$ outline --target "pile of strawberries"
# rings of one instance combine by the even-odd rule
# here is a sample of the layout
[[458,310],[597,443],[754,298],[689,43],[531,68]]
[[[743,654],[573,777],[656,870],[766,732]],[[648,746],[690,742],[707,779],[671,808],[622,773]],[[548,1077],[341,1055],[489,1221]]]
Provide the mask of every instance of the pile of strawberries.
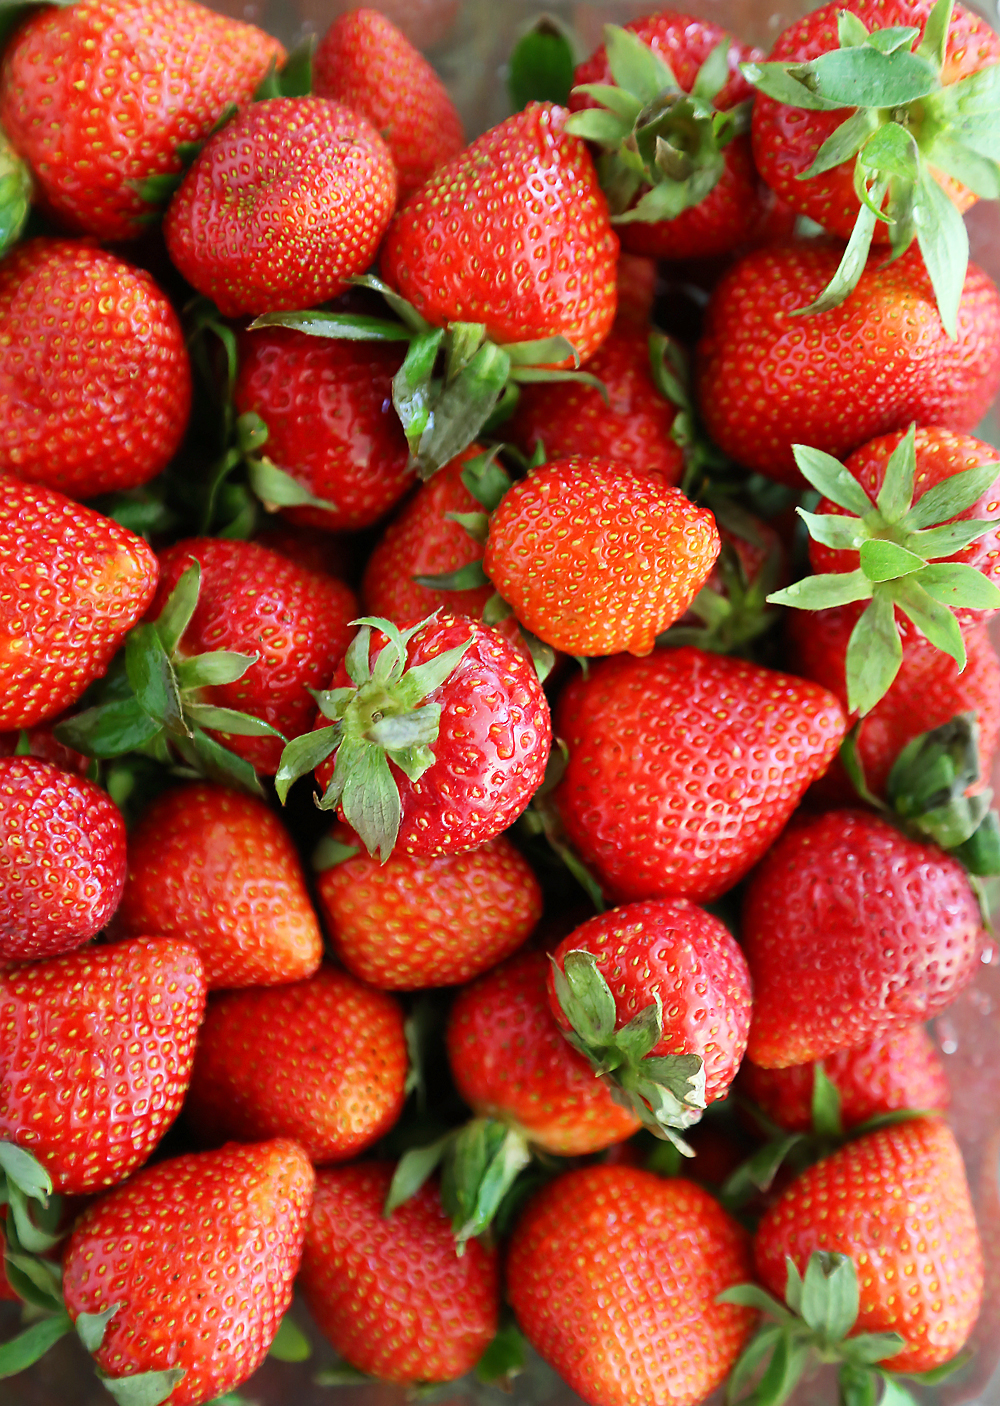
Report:
[[954,0],[860,0],[823,6],[780,35],[769,61],[711,23],[667,11],[615,27],[589,58],[552,18],[529,28],[509,59],[512,116],[470,143],[440,78],[388,18],[360,8],[290,55],[266,33],[183,0],[63,0],[0,10],[0,1296],[24,1305],[0,1351],[0,1378],[24,1373],[63,1336],[76,1335],[119,1406],[232,1404],[265,1357],[304,1361],[310,1344],[287,1312],[296,1288],[329,1349],[317,1382],[511,1383],[532,1346],[590,1406],[695,1406],[728,1380],[729,1401],[778,1406],[823,1364],[836,1364],[843,1406],[906,1406],[910,1388],[960,1370],[984,1298],[984,1258],[938,1050],[926,1027],[992,958],[987,885],[1000,871],[1000,828],[987,781],[1000,735],[1000,664],[985,627],[1000,605],[1000,455],[971,434],[1000,386],[1000,291],[970,260],[962,211],[1000,193],[1000,37]]

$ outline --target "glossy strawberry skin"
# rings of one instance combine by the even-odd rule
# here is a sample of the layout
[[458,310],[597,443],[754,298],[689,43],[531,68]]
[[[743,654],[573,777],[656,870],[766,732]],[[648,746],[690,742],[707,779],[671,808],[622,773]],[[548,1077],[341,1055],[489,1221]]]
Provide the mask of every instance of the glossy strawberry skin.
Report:
[[321,872],[317,879],[318,903],[337,956],[354,975],[384,990],[408,990],[464,984],[520,948],[542,916],[542,892],[529,864],[503,835],[470,852],[427,859],[396,852],[383,865],[367,853],[347,826],[338,826],[333,833],[337,840],[358,850],[357,854]]
[[0,74],[0,124],[32,169],[45,203],[65,225],[104,239],[125,239],[141,234],[150,207],[132,184],[154,176],[181,172],[180,144],[204,139],[229,103],[247,103],[271,64],[284,58],[282,45],[258,28],[226,18],[188,0],[84,0],[65,13],[52,9],[37,11],[21,27],[6,52]]
[[147,273],[81,241],[37,238],[14,248],[0,267],[0,468],[26,481],[41,483],[77,499],[144,484],[163,469],[178,447],[187,425],[191,399],[191,372],[180,323],[169,302]]
[[570,750],[566,773],[553,795],[571,843],[607,892],[621,902],[676,894],[701,903],[719,896],[746,874],[774,842],[805,790],[828,766],[843,736],[846,721],[834,696],[812,684],[736,660],[685,647],[659,650],[646,659],[615,658],[591,667],[588,678],[576,678],[561,696],[556,729]]
[[[722,922],[686,899],[666,899],[629,904],[594,917],[568,935],[556,949],[552,959],[562,968],[569,951],[591,952],[615,999],[618,1030],[659,997],[663,1006],[663,1037],[649,1052],[652,1056],[694,1054],[703,1060],[707,1103],[724,1097],[737,1072],[746,1047],[751,1008],[750,976],[741,949]],[[568,1032],[572,1027],[560,1008],[551,971],[548,980],[550,1006],[558,1025]]]
[[320,98],[275,98],[252,104],[208,140],[174,196],[163,223],[170,259],[197,290],[211,298],[225,317],[306,308],[335,297],[347,287],[352,276],[369,268],[396,204],[396,173],[387,147],[370,123],[340,104]]
[[210,989],[279,984],[306,979],[318,969],[322,952],[321,933],[309,900],[298,855],[280,820],[261,802],[243,793],[210,784],[186,783],[163,794],[151,804],[129,836],[128,875],[115,929],[125,935],[153,932],[178,938],[198,948]]
[[590,1406],[631,1406],[638,1402],[670,1402],[672,1406],[697,1406],[725,1379],[753,1328],[754,1311],[715,1302],[723,1290],[753,1277],[748,1238],[741,1226],[702,1188],[680,1177],[666,1179],[631,1167],[592,1166],[571,1171],[545,1186],[529,1203],[514,1232],[507,1263],[507,1291],[520,1325],[534,1348]]
[[883,819],[869,812],[842,810],[803,820],[782,836],[750,879],[743,906],[742,939],[754,984],[754,1012],[747,1053],[754,1062],[770,1069],[800,1064],[866,1043],[876,1036],[932,1017],[951,1002],[971,977],[984,934],[978,904],[962,865],[935,846],[909,839]]
[[187,1088],[206,991],[202,965],[193,948],[172,940],[138,938],[128,942],[86,950],[0,974],[0,1022],[4,1031],[4,1067],[0,1077],[0,1141],[14,1142],[31,1152],[48,1170],[58,1194],[89,1194],[120,1183],[144,1161],[179,1112]]
[[[177,654],[185,657],[220,650],[258,656],[257,662],[236,682],[204,688],[204,701],[261,718],[289,739],[307,730],[316,706],[309,690],[321,688],[343,656],[354,633],[351,623],[358,613],[355,594],[345,584],[298,567],[256,543],[196,537],[175,544],[160,555],[160,583],[150,613],[155,618],[185,571],[197,560],[201,569],[199,603],[182,637]],[[218,740],[266,774],[275,774],[284,744],[277,738],[253,738],[226,734]]]
[[[488,337],[499,344],[566,336],[583,362],[595,351],[611,328],[616,304],[615,265],[618,247],[592,161],[582,140],[564,134],[565,109],[549,103],[533,104],[486,133],[445,164],[405,202],[389,230],[380,256],[384,277],[435,326],[462,320],[485,323]],[[485,222],[491,230],[490,244],[484,244],[480,232]]]
[[697,393],[706,429],[721,448],[745,467],[798,487],[805,486],[793,459],[792,444],[802,443],[841,457],[873,438],[915,423],[967,432],[979,421],[1000,385],[1000,293],[985,273],[970,263],[959,312],[957,342],[948,339],[937,312],[930,282],[916,249],[883,268],[882,255],[873,255],[850,299],[831,311],[806,317],[793,315],[817,297],[837,269],[842,249],[824,244],[778,244],[749,254],[724,275],[711,296],[697,356]]
[[461,990],[452,1007],[445,1037],[451,1072],[459,1093],[479,1117],[493,1117],[521,1130],[531,1142],[546,1151],[562,1156],[588,1155],[624,1140],[638,1129],[638,1122],[612,1099],[610,1092],[596,1079],[589,1062],[564,1039],[549,1007],[547,988],[548,958],[538,951],[521,952]]
[[230,1145],[217,1151],[182,1155],[147,1169],[88,1208],[75,1226],[65,1256],[63,1286],[69,1315],[102,1312],[119,1303],[95,1359],[109,1376],[126,1376],[174,1367],[184,1368],[184,1375],[170,1396],[171,1406],[196,1406],[240,1385],[263,1360],[292,1295],[292,1282],[298,1268],[315,1178],[304,1151],[289,1139],[279,1139],[248,1146]]
[[159,564],[142,538],[56,492],[0,474],[0,730],[28,727],[56,717],[79,699],[89,683],[103,675],[128,630],[142,617],[155,591]]
[[203,1142],[218,1143],[233,1138],[243,1142],[278,1136],[295,1138],[316,1165],[348,1159],[365,1150],[395,1124],[403,1108],[408,1062],[402,1009],[394,998],[331,966],[324,966],[308,981],[262,989],[228,992],[212,998],[202,1027],[185,1115]]
[[241,365],[233,396],[237,413],[256,412],[268,425],[267,455],[315,497],[336,505],[336,510],[310,507],[284,508],[283,516],[296,523],[331,529],[355,529],[373,524],[392,508],[414,482],[406,439],[392,404],[392,379],[403,361],[397,345],[319,339],[281,327],[247,334],[241,345]]
[[498,1251],[472,1238],[459,1256],[436,1181],[429,1182],[387,1218],[382,1211],[394,1171],[390,1163],[370,1162],[320,1172],[307,1232],[299,1284],[314,1320],[340,1356],[354,1367],[382,1381],[410,1384],[453,1380],[472,1370],[496,1333],[499,1301]]
[[397,169],[401,199],[422,184],[440,164],[457,154],[465,144],[460,116],[433,68],[389,18],[374,9],[353,9],[337,18],[317,45],[313,63],[313,95],[333,99],[366,117],[385,140]]
[[657,471],[669,484],[678,485],[684,473],[684,453],[671,435],[677,407],[660,395],[651,376],[648,325],[638,325],[620,315],[607,338],[588,361],[586,369],[603,383],[609,399],[607,405],[598,389],[584,384],[531,384],[521,387],[517,409],[506,433],[529,457],[541,442],[549,461],[580,455],[607,458],[636,472]]
[[979,1312],[983,1279],[982,1255],[960,1151],[948,1126],[938,1119],[916,1119],[863,1136],[804,1171],[765,1213],[753,1242],[759,1280],[780,1298],[784,1296],[787,1254],[803,1274],[810,1255],[817,1248],[849,1255],[857,1268],[861,1298],[855,1332],[899,1332],[907,1344],[890,1362],[893,1372],[922,1372],[951,1359],[964,1345]]

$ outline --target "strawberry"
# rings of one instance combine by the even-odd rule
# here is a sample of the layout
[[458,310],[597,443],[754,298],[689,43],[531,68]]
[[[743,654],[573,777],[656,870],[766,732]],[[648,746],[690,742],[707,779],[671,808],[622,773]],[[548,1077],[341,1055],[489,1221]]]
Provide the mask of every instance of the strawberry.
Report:
[[685,614],[659,641],[668,644],[687,644],[722,653],[741,653],[777,621],[778,612],[767,607],[769,592],[787,582],[786,551],[782,536],[774,527],[738,505],[723,494],[708,493],[717,521],[721,550],[714,567]]
[[436,1183],[429,1183],[387,1217],[382,1210],[392,1178],[392,1167],[379,1161],[320,1171],[307,1231],[299,1282],[306,1302],[319,1328],[349,1365],[382,1381],[410,1384],[453,1380],[472,1370],[496,1333],[499,1302],[498,1252],[473,1238],[459,1256]]
[[764,855],[782,829],[805,790],[828,766],[844,733],[845,720],[835,697],[812,683],[688,647],[659,650],[646,659],[614,658],[591,668],[588,677],[574,679],[561,698],[556,728],[570,751],[566,773],[552,795],[571,843],[604,888],[622,901],[673,894],[704,902],[726,892]]
[[285,57],[281,44],[254,26],[226,18],[188,0],[82,0],[66,13],[40,8],[22,25],[5,53],[0,74],[0,124],[31,167],[45,204],[68,226],[110,240],[140,235],[158,199],[163,177],[177,177],[185,162],[185,148],[203,141],[230,105],[247,103],[271,66]]
[[879,816],[845,809],[802,820],[780,838],[750,879],[743,906],[742,939],[754,984],[754,1011],[748,1046],[749,1058],[767,1068],[801,1064],[863,1044],[888,1031],[928,1019],[949,1004],[971,978],[983,938],[980,910],[962,865],[934,845],[909,838]]
[[315,49],[313,88],[315,96],[333,99],[365,117],[384,138],[396,166],[401,200],[424,182],[436,168],[463,149],[464,140],[460,116],[432,67],[389,18],[374,9],[354,9],[336,19]]
[[365,1150],[395,1124],[403,1108],[408,1062],[402,1010],[395,999],[328,965],[306,981],[271,988],[230,992],[212,998],[202,1027],[185,1115],[203,1142],[249,1141],[278,1136],[295,1138],[315,1164],[345,1160]]
[[813,1102],[816,1069],[820,1066],[839,1096],[842,1125],[848,1129],[886,1113],[904,1109],[944,1110],[951,1099],[947,1077],[934,1043],[922,1025],[894,1027],[858,1048],[838,1050],[819,1064],[809,1063],[777,1069],[762,1068],[747,1058],[740,1067],[738,1087],[772,1122],[787,1130],[806,1133],[813,1129]]
[[258,544],[311,572],[348,582],[353,579],[358,555],[356,538],[345,532],[330,532],[318,527],[297,525],[280,518],[272,520],[253,540]]
[[121,813],[105,792],[91,782],[33,757],[0,758],[0,892],[3,901],[0,922],[0,957],[24,960],[53,956],[83,945],[105,926],[119,905],[125,880],[125,828]]
[[723,1382],[753,1327],[753,1312],[716,1301],[718,1294],[748,1275],[750,1256],[747,1233],[705,1190],[682,1178],[663,1179],[649,1172],[627,1167],[594,1166],[571,1171],[551,1182],[532,1199],[514,1231],[507,1263],[507,1292],[523,1332],[535,1349],[590,1406],[632,1406],[639,1402],[670,1402],[672,1406],[697,1406]]
[[49,1172],[55,1192],[88,1194],[118,1184],[143,1163],[177,1115],[187,1088],[206,991],[201,962],[193,948],[172,940],[138,938],[129,942],[94,948],[0,974],[0,1019],[4,1027],[5,1065],[0,1081],[0,1137],[29,1150]]
[[741,465],[801,488],[803,482],[791,448],[797,442],[840,457],[878,435],[905,428],[911,421],[963,432],[973,429],[1000,386],[1000,294],[985,273],[970,263],[958,316],[957,339],[950,338],[936,309],[930,279],[914,251],[887,265],[872,257],[849,301],[806,320],[794,315],[820,293],[836,271],[840,249],[821,243],[775,245],[749,254],[724,275],[711,296],[697,356],[698,401],[707,430],[718,445]]
[[299,860],[285,828],[262,802],[241,793],[213,785],[190,783],[172,788],[152,802],[129,837],[127,880],[116,927],[124,935],[153,932],[191,943],[202,957],[209,988],[276,984],[306,979],[318,969],[322,951],[321,932],[308,898]]
[[614,460],[581,458],[551,461],[511,488],[491,516],[483,561],[484,569],[525,627],[554,648],[578,655],[649,654],[659,633],[681,616],[709,574],[720,549],[714,517],[655,474],[636,473]]
[[7,757],[18,755],[30,756],[48,762],[62,770],[85,778],[92,768],[92,760],[61,743],[55,736],[51,726],[41,726],[16,732],[0,733],[0,756]]
[[519,948],[542,917],[542,892],[529,864],[505,837],[499,836],[473,851],[427,859],[397,852],[382,865],[366,854],[347,826],[336,826],[313,861],[316,866],[329,857],[331,866],[322,868],[317,883],[318,903],[337,956],[354,975],[384,990],[407,990],[462,984],[481,974]]
[[207,142],[172,199],[163,224],[170,259],[195,288],[212,299],[224,317],[309,307],[334,297],[371,264],[396,203],[396,173],[386,144],[367,120],[329,99],[307,98],[271,98],[246,108]]
[[[22,479],[43,484],[78,499],[146,483],[164,468],[178,447],[186,427],[191,401],[191,374],[181,328],[171,305],[147,273],[80,241],[37,238],[17,247],[0,268],[0,468]],[[67,342],[83,351],[66,355]]]
[[0,475],[0,730],[25,727],[54,718],[78,700],[91,681],[102,676],[128,629],[142,616],[154,594],[158,569],[155,557],[142,539],[108,519],[48,489]]

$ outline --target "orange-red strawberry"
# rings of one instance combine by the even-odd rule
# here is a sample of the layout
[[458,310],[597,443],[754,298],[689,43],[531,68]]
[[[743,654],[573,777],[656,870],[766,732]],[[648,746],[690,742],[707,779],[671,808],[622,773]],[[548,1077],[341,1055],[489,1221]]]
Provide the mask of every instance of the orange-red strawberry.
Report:
[[294,1137],[316,1164],[345,1160],[365,1150],[393,1126],[403,1108],[408,1062],[402,1010],[396,1000],[332,966],[324,966],[307,981],[265,989],[230,992],[211,998],[200,1033],[185,1114],[203,1142],[218,1143],[230,1138],[247,1141],[276,1136]]
[[[336,843],[331,866],[323,869],[317,880],[318,903],[336,953],[345,966],[358,977],[384,990],[407,990],[463,984],[512,954],[527,938],[542,915],[542,892],[529,864],[503,835],[470,852],[427,859],[396,852],[383,865],[368,855],[347,826],[337,826],[329,838]],[[321,863],[322,849],[314,862]]]
[[0,730],[25,727],[54,718],[79,699],[89,683],[102,676],[126,633],[147,609],[155,589],[159,564],[142,538],[56,492],[0,475]]
[[298,1269],[315,1176],[302,1148],[288,1139],[278,1139],[246,1146],[232,1144],[218,1151],[182,1155],[149,1168],[90,1206],[76,1223],[65,1254],[63,1286],[68,1314],[75,1323],[81,1313],[104,1314],[116,1306],[94,1356],[99,1367],[112,1379],[164,1371],[171,1406],[198,1406],[240,1385],[262,1362],[292,1297],[292,1282]]
[[27,960],[56,955],[83,945],[106,925],[119,905],[125,880],[125,825],[118,809],[105,792],[88,780],[31,757],[0,758],[0,957]]
[[711,570],[721,547],[714,517],[656,474],[638,472],[612,459],[573,458],[545,464],[509,490],[491,517],[482,565],[524,626],[553,647],[576,655],[649,654],[657,635],[682,615]]
[[320,1171],[306,1235],[299,1284],[312,1316],[339,1355],[355,1368],[381,1380],[405,1384],[454,1380],[473,1368],[496,1333],[499,1306],[499,1271],[497,1251],[472,1238],[459,1255],[436,1181],[428,1183],[387,1217],[383,1210],[394,1170],[388,1163],[372,1162],[350,1167]]
[[671,1406],[697,1406],[725,1380],[752,1329],[755,1315],[749,1309],[716,1302],[718,1294],[749,1276],[751,1260],[747,1233],[705,1190],[682,1178],[663,1179],[651,1173],[628,1167],[594,1166],[567,1172],[534,1196],[515,1229],[506,1266],[507,1292],[523,1332],[538,1352],[590,1406],[632,1406],[639,1402],[669,1402]]
[[309,97],[268,99],[246,108],[207,142],[174,196],[163,223],[170,258],[195,289],[211,298],[225,316],[307,308],[336,296],[370,266],[395,207],[397,190],[395,169],[385,143],[368,121],[337,102]]
[[246,104],[272,64],[285,57],[281,44],[258,28],[220,15],[189,0],[84,0],[67,10],[39,9],[20,29],[7,50],[0,73],[0,124],[32,169],[44,202],[66,224],[104,239],[123,239],[141,234],[152,207],[144,197],[143,184],[154,177],[179,176],[184,164],[182,146],[205,138],[230,104]]
[[313,64],[313,93],[319,97],[334,99],[367,118],[385,140],[397,169],[401,199],[424,182],[438,166],[461,151],[464,141],[460,116],[431,65],[389,18],[373,9],[353,9],[336,19],[317,46]]
[[26,1148],[48,1171],[56,1193],[92,1193],[121,1182],[145,1160],[178,1113],[187,1088],[206,991],[201,961],[193,948],[172,940],[137,938],[131,941],[87,950],[0,974],[0,1023],[4,1032],[4,1061],[0,1076],[0,1139]]
[[261,802],[240,792],[213,785],[193,783],[177,786],[153,801],[129,836],[128,873],[116,928],[124,934],[156,933],[175,937],[198,948],[210,988],[276,984],[301,980],[315,973],[321,960],[322,941],[318,923],[309,901],[301,865],[290,838],[279,819]]
[[0,265],[0,468],[28,481],[41,483],[79,499],[143,484],[160,472],[176,451],[187,425],[191,396],[190,368],[178,317],[148,273],[84,242],[38,238],[17,247]]

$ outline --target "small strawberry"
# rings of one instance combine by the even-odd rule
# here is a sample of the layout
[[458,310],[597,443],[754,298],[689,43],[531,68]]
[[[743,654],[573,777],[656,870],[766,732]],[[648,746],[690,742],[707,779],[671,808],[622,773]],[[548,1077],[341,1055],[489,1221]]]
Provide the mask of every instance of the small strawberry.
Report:
[[361,8],[349,11],[337,18],[317,45],[313,66],[313,91],[316,96],[333,99],[368,119],[386,142],[396,167],[402,200],[425,181],[437,167],[461,151],[464,141],[460,116],[432,66],[388,17],[372,9]]
[[118,809],[105,792],[91,782],[33,757],[0,758],[0,958],[37,959],[69,951],[87,942],[106,925],[119,905],[125,880],[125,824]]
[[0,1022],[4,1031],[4,1067],[0,1075],[0,1138],[29,1150],[49,1172],[56,1193],[90,1194],[121,1182],[145,1160],[178,1114],[188,1085],[196,1036],[206,1001],[202,964],[193,948],[172,940],[137,938],[0,973]]
[[553,798],[572,845],[605,888],[621,901],[674,894],[705,902],[730,889],[763,856],[779,834],[805,790],[828,766],[844,733],[844,716],[834,696],[813,684],[736,660],[686,647],[658,650],[646,659],[614,658],[600,663],[568,686],[561,699],[557,725],[569,751],[568,766]]
[[384,141],[366,119],[327,99],[307,98],[271,98],[249,106],[207,141],[173,198],[163,223],[169,257],[195,289],[211,298],[225,317],[309,307],[334,297],[371,264],[396,203],[396,172]]
[[280,820],[261,802],[240,792],[207,784],[189,783],[170,789],[150,805],[128,839],[128,876],[116,926],[123,935],[154,933],[175,937],[198,948],[210,989],[297,982],[315,973],[323,953],[320,930],[307,893],[298,856]]
[[306,1302],[320,1330],[349,1365],[380,1380],[408,1384],[454,1380],[474,1368],[496,1333],[499,1303],[498,1252],[473,1238],[459,1255],[436,1183],[429,1183],[387,1217],[383,1208],[392,1178],[391,1165],[373,1161],[349,1167],[320,1171],[307,1231],[299,1283]]
[[506,1266],[507,1292],[523,1332],[535,1349],[590,1406],[633,1406],[639,1402],[670,1402],[670,1406],[698,1406],[724,1381],[752,1330],[754,1315],[751,1310],[717,1302],[717,1295],[748,1276],[751,1261],[747,1233],[704,1189],[682,1178],[667,1179],[630,1167],[593,1166],[570,1171],[549,1184],[532,1198],[514,1231]]
[[329,857],[330,867],[322,867],[317,882],[318,903],[336,954],[354,975],[384,990],[408,990],[462,984],[485,972],[523,944],[542,916],[542,892],[529,864],[503,835],[470,852],[427,859],[397,852],[382,865],[367,854],[347,826],[336,826],[313,859],[318,867]]
[[78,700],[88,685],[103,675],[128,629],[145,613],[155,591],[158,569],[156,558],[141,538],[53,491],[0,475],[0,730],[30,726],[54,718]]
[[408,1061],[402,1010],[396,1000],[330,965],[305,981],[264,989],[228,992],[211,998],[200,1033],[185,1115],[202,1142],[249,1141],[278,1136],[294,1138],[316,1164],[346,1160],[365,1150],[395,1124],[403,1108]]

